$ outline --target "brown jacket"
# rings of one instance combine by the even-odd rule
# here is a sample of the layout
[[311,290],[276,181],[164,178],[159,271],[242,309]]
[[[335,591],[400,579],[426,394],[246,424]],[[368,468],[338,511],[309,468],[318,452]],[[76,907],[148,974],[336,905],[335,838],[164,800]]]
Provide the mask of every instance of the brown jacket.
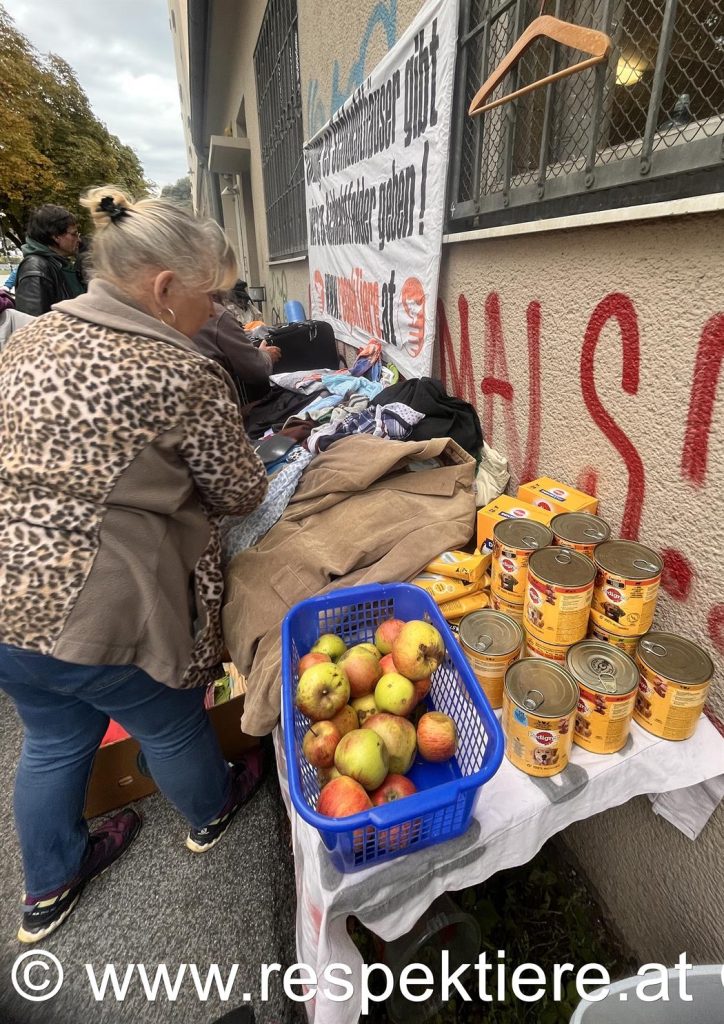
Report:
[[[280,711],[280,624],[290,607],[308,597],[342,587],[378,582],[404,581],[412,578],[440,552],[466,544],[472,535],[475,516],[475,461],[452,441],[444,438],[418,442],[393,441],[366,435],[354,435],[340,440],[310,463],[284,515],[256,547],[237,554],[226,571],[227,588],[223,611],[224,634],[235,666],[249,678],[241,727],[250,735],[264,735],[274,727]],[[439,457],[445,465],[408,471],[409,464]]]
[[246,437],[231,381],[218,364],[198,354],[190,340],[137,307],[114,287],[95,279],[87,295],[63,303],[14,334],[0,356],[0,641],[80,664],[135,664],[169,687],[187,687],[205,683],[222,652],[219,615],[223,588],[217,522],[219,515],[247,513],[261,502],[267,487],[265,471]]
[[254,346],[242,328],[232,314],[219,304],[214,305],[214,314],[193,338],[193,343],[201,353],[217,361],[230,375],[238,377],[242,381],[266,381],[273,371],[273,365],[271,357],[267,352]]

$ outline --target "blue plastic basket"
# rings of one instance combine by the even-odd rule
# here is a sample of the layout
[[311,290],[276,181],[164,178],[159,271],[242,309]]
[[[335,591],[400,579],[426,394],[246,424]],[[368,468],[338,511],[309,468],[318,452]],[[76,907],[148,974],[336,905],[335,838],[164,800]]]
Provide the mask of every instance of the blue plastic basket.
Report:
[[[430,595],[410,584],[377,584],[339,590],[303,601],[289,611],[282,626],[282,720],[291,800],[300,817],[318,829],[334,864],[341,872],[350,872],[424,848],[462,834],[469,824],[477,791],[499,768],[503,755],[503,732],[459,645]],[[447,656],[434,675],[426,703],[429,709],[444,712],[456,721],[459,739],[456,757],[442,764],[429,764],[417,756],[409,775],[419,791],[411,796],[341,819],[332,819],[315,811],[319,788],[316,771],[302,754],[302,740],[311,722],[293,704],[298,680],[297,663],[323,633],[337,633],[347,644],[372,642],[379,623],[388,618],[429,620],[442,633]]]

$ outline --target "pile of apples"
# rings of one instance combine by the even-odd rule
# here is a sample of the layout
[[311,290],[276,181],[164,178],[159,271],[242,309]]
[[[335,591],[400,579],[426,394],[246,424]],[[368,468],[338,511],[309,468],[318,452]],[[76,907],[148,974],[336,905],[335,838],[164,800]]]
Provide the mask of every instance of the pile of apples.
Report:
[[458,739],[455,721],[441,712],[426,712],[419,706],[429,692],[432,675],[446,655],[442,636],[434,626],[422,620],[404,621],[392,618],[379,623],[373,643],[361,643],[349,648],[337,634],[322,634],[309,652],[299,660],[296,707],[313,722],[303,739],[302,748],[306,760],[317,769],[321,789],[317,804],[318,813],[339,819],[415,793],[417,788],[406,776],[417,754],[429,762],[443,762],[455,755]]

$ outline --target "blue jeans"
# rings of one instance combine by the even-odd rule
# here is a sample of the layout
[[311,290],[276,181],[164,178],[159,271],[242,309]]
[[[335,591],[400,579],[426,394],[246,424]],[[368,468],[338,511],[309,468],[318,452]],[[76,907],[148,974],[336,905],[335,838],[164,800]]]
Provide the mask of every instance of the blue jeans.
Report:
[[230,794],[231,775],[203,705],[204,689],[175,690],[161,684],[134,666],[85,666],[63,662],[53,658],[0,643],[0,686],[14,701],[24,726],[24,741],[16,777],[14,805],[28,896],[41,897],[73,880],[81,865],[88,846],[88,829],[83,814],[86,790],[94,757],[112,717],[139,741],[156,785],[196,829],[206,826],[220,814]]

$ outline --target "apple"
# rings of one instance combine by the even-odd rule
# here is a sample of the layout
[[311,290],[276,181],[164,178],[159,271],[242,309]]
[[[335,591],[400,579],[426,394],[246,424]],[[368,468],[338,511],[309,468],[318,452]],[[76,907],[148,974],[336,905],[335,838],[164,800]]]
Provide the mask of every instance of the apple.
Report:
[[333,765],[331,767],[321,768],[317,768],[317,778],[321,789],[329,782],[336,778],[341,778],[342,776]]
[[416,734],[415,727],[406,719],[393,714],[385,713],[378,713],[366,719],[363,728],[373,730],[383,741],[387,749],[389,757],[389,771],[395,775],[403,775],[410,770],[415,756],[416,748]]
[[374,693],[375,703],[379,711],[388,712],[395,715],[405,716],[411,713],[416,704],[415,690],[414,685],[410,680],[398,673],[389,673],[382,676],[375,688]]
[[429,692],[431,687],[431,678],[425,678],[414,682],[415,691],[417,704],[420,704],[425,698]]
[[331,661],[329,655],[318,652],[311,651],[300,659],[298,665],[298,676],[301,676],[306,670],[314,664]]
[[340,737],[353,730],[359,728],[359,722],[357,713],[351,705],[347,704],[335,715],[329,720],[339,731]]
[[321,791],[317,803],[317,810],[320,814],[335,818],[347,817],[371,808],[372,804],[367,792],[360,784],[350,777],[340,776],[327,783]]
[[418,752],[425,760],[436,763],[446,761],[456,753],[458,739],[456,723],[448,716],[440,712],[433,711],[425,714],[419,720],[417,727],[417,736]]
[[333,766],[336,747],[341,738],[341,733],[330,721],[318,721],[313,724],[303,737],[302,746],[303,753],[307,760],[312,766],[320,768]]
[[414,681],[420,680],[431,676],[443,660],[445,649],[442,637],[438,630],[429,623],[419,620],[412,620],[405,623],[394,641],[392,651],[395,664],[399,673]]
[[369,694],[365,696],[355,699],[350,702],[353,709],[357,713],[359,726],[361,727],[368,716],[375,714],[378,710],[373,694]]
[[314,721],[331,719],[349,702],[350,692],[348,680],[343,670],[329,661],[313,665],[305,671],[299,680],[296,693],[296,705],[302,713]]
[[388,772],[389,756],[384,742],[373,730],[357,729],[346,734],[340,741],[336,748],[334,762],[337,769],[341,774],[352,778],[368,790],[376,789],[381,783]]
[[374,642],[381,654],[385,655],[391,652],[393,643],[402,628],[406,624],[401,620],[392,618],[382,622],[378,627],[374,636]]
[[391,653],[383,656],[380,661],[380,665],[382,669],[383,674],[395,673],[397,671],[392,654]]
[[327,654],[332,661],[336,661],[347,650],[347,646],[341,638],[334,634],[323,634],[318,639],[311,649],[311,652],[317,652]]
[[356,646],[348,650],[339,658],[338,666],[344,669],[350,685],[350,694],[353,699],[366,695],[372,692],[382,674],[379,659],[360,647]]
[[358,645],[357,646],[362,649],[366,650],[370,653],[374,655],[378,660],[381,658],[381,653],[373,643],[366,642]]
[[403,775],[390,773],[385,779],[381,786],[370,794],[371,799],[374,806],[379,806],[411,795],[417,792],[417,788],[412,781]]

